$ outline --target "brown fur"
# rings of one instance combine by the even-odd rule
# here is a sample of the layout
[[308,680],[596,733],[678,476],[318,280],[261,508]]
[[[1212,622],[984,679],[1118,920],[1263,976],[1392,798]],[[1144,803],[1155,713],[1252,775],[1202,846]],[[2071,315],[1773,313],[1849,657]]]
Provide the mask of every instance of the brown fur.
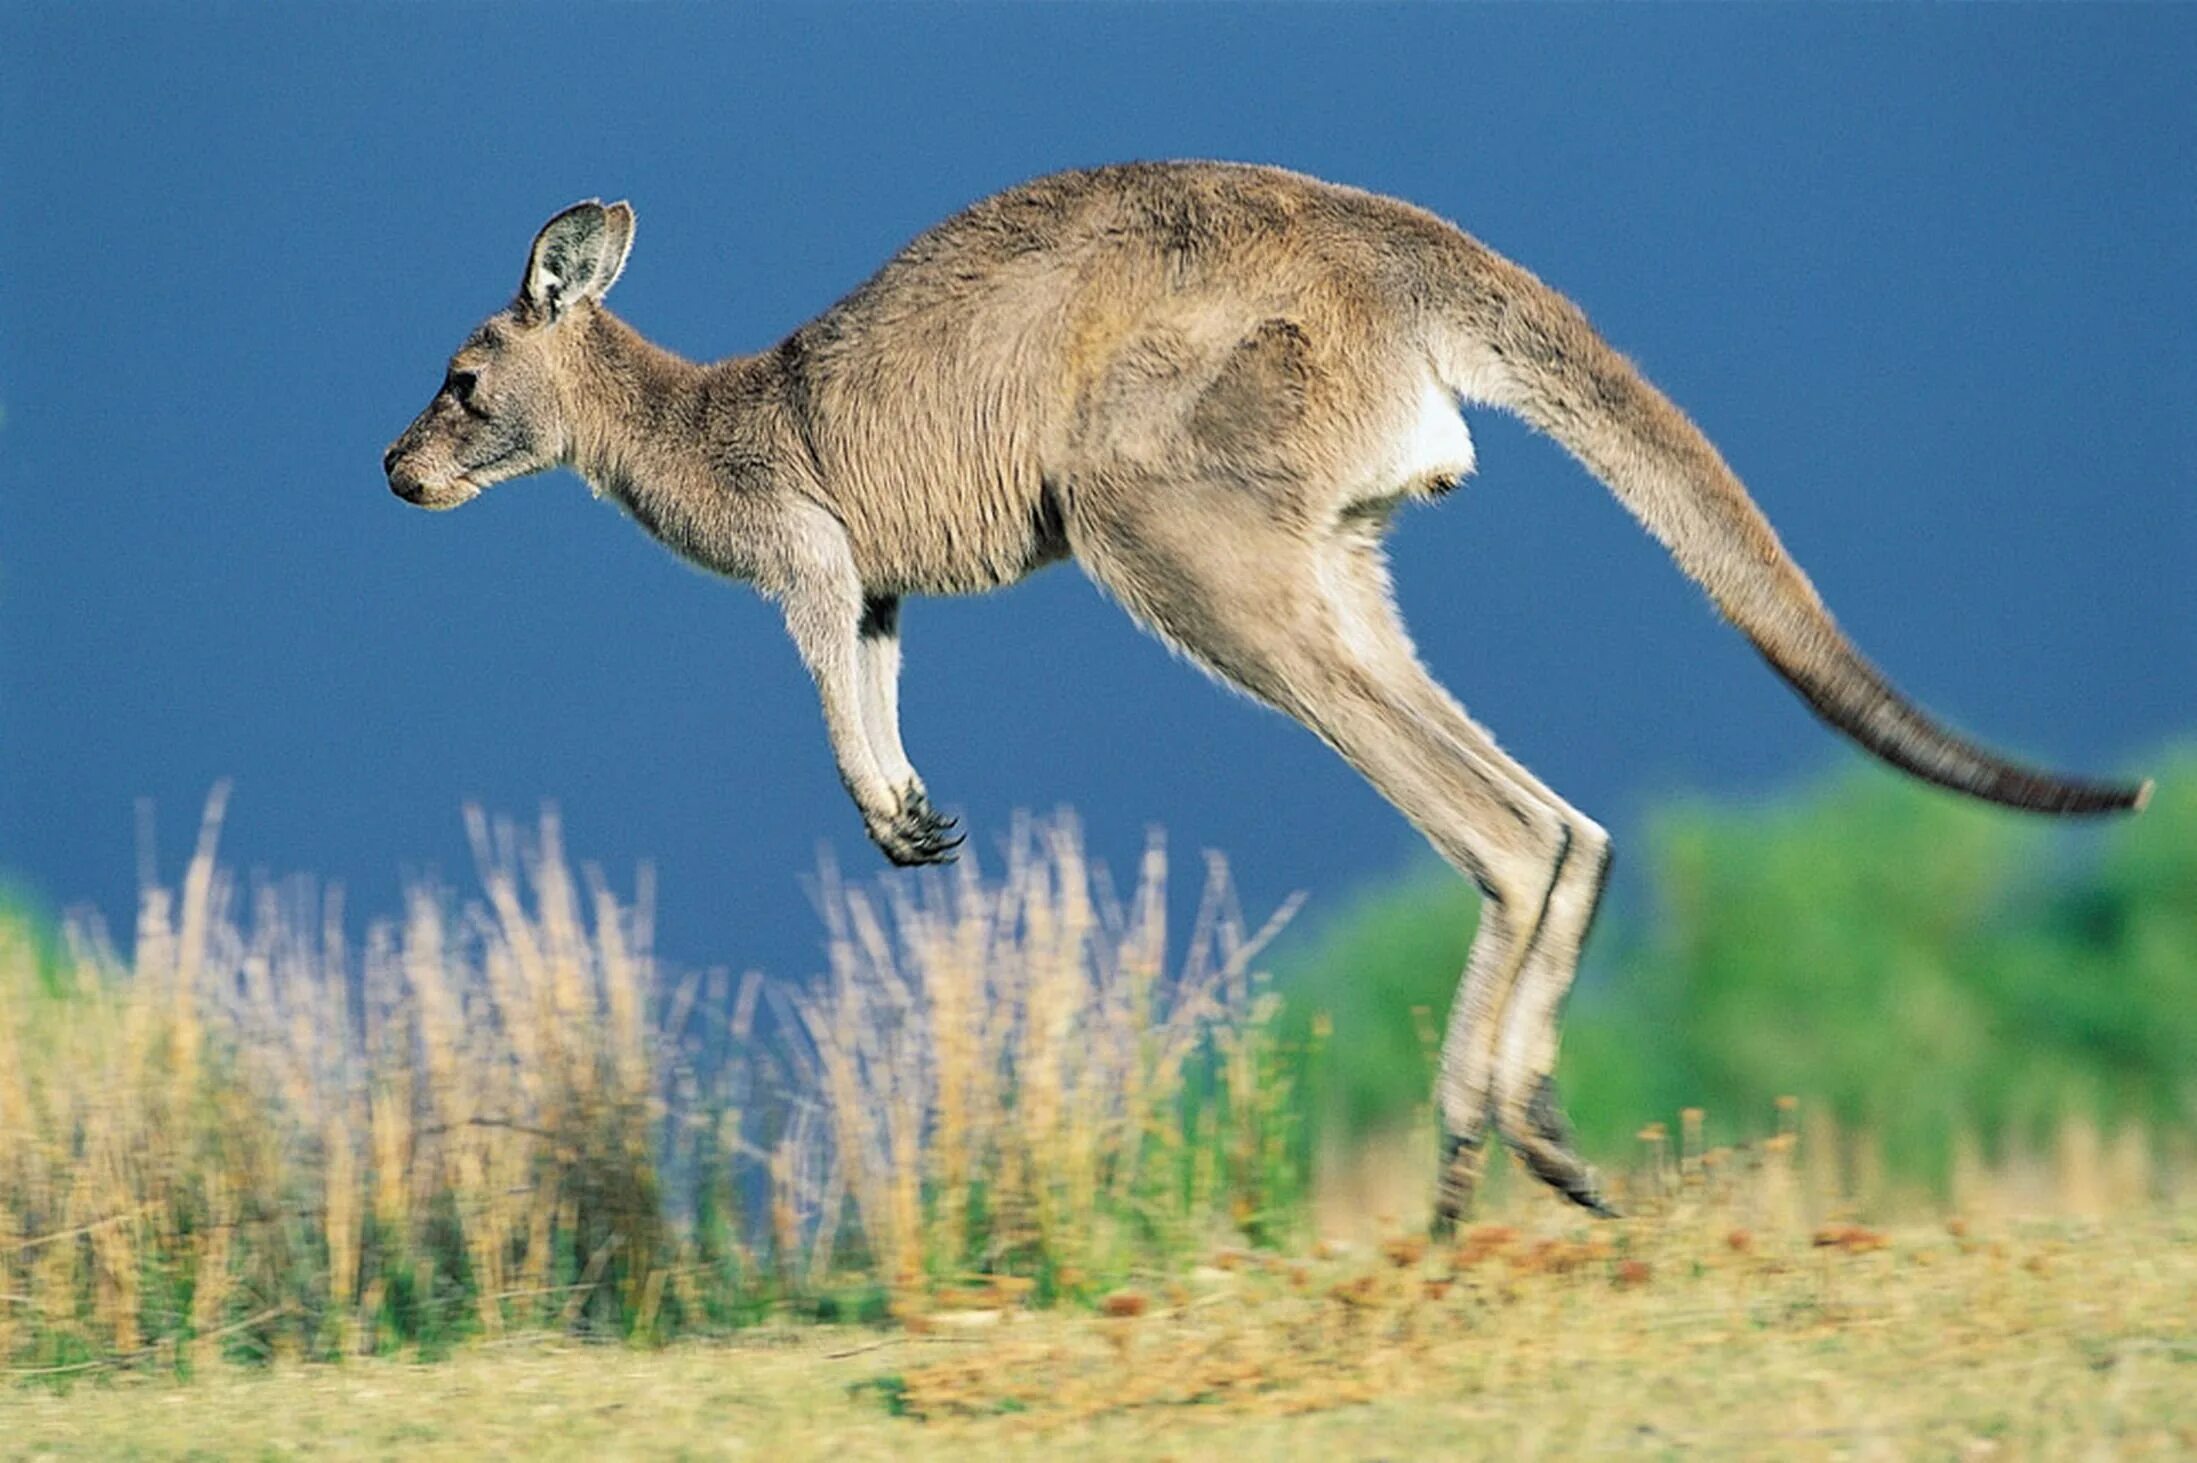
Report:
[[1268,168],[1194,162],[1122,166],[1049,176],[982,201],[917,238],[856,292],[764,354],[697,366],[652,346],[601,307],[634,236],[630,208],[583,203],[551,220],[535,243],[518,298],[459,350],[443,389],[386,458],[394,491],[426,507],[456,506],[497,480],[569,464],[676,552],[774,597],[817,683],[835,756],[872,836],[896,863],[939,861],[957,845],[900,747],[896,706],[899,597],[990,590],[1069,554],[1146,625],[1218,675],[1298,719],[1347,758],[1485,893],[1482,921],[1444,1042],[1438,1095],[1449,1143],[1437,1217],[1449,1222],[1469,1203],[1488,1115],[1534,1169],[1579,1202],[1601,1208],[1592,1173],[1572,1153],[1551,1085],[1560,1011],[1607,872],[1608,837],[1513,760],[1425,672],[1394,609],[1378,539],[1393,506],[1449,487],[1472,463],[1456,404],[1468,399],[1511,409],[1556,438],[1601,478],[1824,717],[1897,766],[1973,795],[2050,812],[2138,807],[2144,790],[2073,781],[2013,766],[1946,732],[1906,702],[1851,648],[1715,448],[1559,295],[1441,219],[1402,202]]

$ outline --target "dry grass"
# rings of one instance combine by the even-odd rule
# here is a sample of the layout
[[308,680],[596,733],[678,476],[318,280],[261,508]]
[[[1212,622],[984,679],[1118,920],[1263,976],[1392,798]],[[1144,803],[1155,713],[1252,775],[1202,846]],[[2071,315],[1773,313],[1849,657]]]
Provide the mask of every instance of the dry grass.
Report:
[[[428,888],[354,946],[333,903],[296,884],[243,892],[214,859],[217,804],[180,888],[148,890],[129,955],[81,924],[57,970],[0,922],[0,1365],[0,1453],[34,1456],[667,1456],[1557,1456],[1609,1449],[1789,1456],[2189,1455],[2197,1440],[2197,1195],[2142,1135],[2067,1125],[2049,1152],[1958,1166],[1959,1219],[1898,1227],[1872,1144],[1787,1101],[1766,1142],[1710,1148],[1702,1113],[1647,1127],[1616,1185],[1636,1218],[1591,1226],[1533,1185],[1499,1174],[1483,1221],[1450,1247],[1419,1239],[1430,1134],[1337,1159],[1311,1205],[1269,996],[1252,966],[1267,934],[1237,917],[1218,863],[1172,965],[1160,849],[1119,896],[1064,822],[1019,828],[1001,868],[865,888],[823,879],[831,970],[811,989],[661,978],[649,950],[647,903],[570,872],[550,822],[532,840],[474,819],[482,890],[468,903]],[[576,1343],[691,1338],[661,1349]]]
[[41,969],[21,931],[0,930],[0,1364],[21,1375],[419,1349],[542,1331],[652,1339],[748,1324],[779,1309],[844,1311],[850,1289],[909,1310],[970,1272],[1047,1295],[1102,1290],[1114,1273],[1227,1235],[1277,1231],[1294,1194],[1288,1099],[1267,1034],[1273,1003],[1249,965],[1262,940],[1237,919],[1217,863],[1180,972],[1168,972],[1164,857],[1156,844],[1121,901],[1065,821],[1019,829],[996,881],[975,869],[877,894],[826,878],[833,968],[815,991],[660,978],[649,947],[646,891],[622,901],[596,873],[574,876],[548,819],[532,839],[473,816],[480,895],[415,888],[403,916],[348,940],[338,902],[298,883],[245,890],[217,863],[218,795],[179,889],[147,888],[129,953],[80,922],[57,969]]
[[[2151,1178],[2109,1221],[2021,1218],[1996,1203],[2033,1192],[2030,1179],[1976,1190],[1981,1209],[1926,1225],[1882,1227],[1857,1221],[1792,1130],[1744,1153],[1700,1146],[1701,1115],[1688,1112],[1679,1151],[1652,1125],[1630,1183],[1634,1219],[1592,1225],[1538,1188],[1515,1183],[1451,1246],[1434,1246],[1409,1229],[1370,1246],[1325,1240],[1308,1256],[1225,1250],[1185,1280],[1156,1277],[1080,1327],[1000,1327],[986,1346],[915,1357],[890,1378],[896,1410],[928,1421],[1014,1418],[1038,1432],[1171,1425],[1292,1437],[1257,1420],[1363,1412],[1335,1429],[1378,1447],[1434,1446],[1446,1426],[1494,1451],[1561,1455],[1614,1446],[1719,1446],[1739,1452],[1980,1452],[2083,1441],[2176,1454],[2197,1438],[2197,1205],[2154,1203]],[[2078,1191],[2053,1206],[2064,1212],[2090,1202]]]
[[462,910],[434,889],[415,889],[403,921],[373,925],[361,947],[346,943],[338,904],[301,885],[259,887],[247,901],[214,857],[218,795],[180,890],[147,889],[128,958],[87,923],[70,929],[70,957],[48,976],[13,958],[0,967],[0,1225],[15,1237],[0,1253],[14,1303],[11,1353],[36,1370],[119,1362],[373,1349],[395,1335],[424,1340],[573,1318],[597,1299],[644,1330],[666,1267],[654,1176],[655,1129],[666,1109],[646,1004],[653,999],[645,927],[599,881],[583,896],[558,855],[553,824],[524,863],[515,837],[475,819],[484,897]]
[[1178,1280],[1155,1275],[1094,1314],[1069,1310],[940,1311],[922,1330],[757,1326],[729,1345],[684,1344],[654,1353],[547,1342],[480,1348],[429,1369],[380,1360],[218,1373],[199,1383],[130,1375],[68,1393],[0,1392],[0,1450],[41,1457],[588,1456],[1257,1458],[1567,1456],[1606,1451],[1793,1458],[2188,1456],[2197,1448],[2197,1229],[2186,1216],[2126,1216],[2105,1226],[1981,1220],[1833,1238],[1804,1230],[1739,1232],[1716,1204],[1700,1204],[1654,1219],[1585,1228],[1554,1208],[1469,1232],[1454,1250],[1412,1244],[1304,1260],[1227,1250]]
[[891,1398],[911,1416],[990,1431],[991,1435],[1166,1439],[1192,1453],[1265,1439],[1278,1451],[1318,1452],[1320,1439],[1411,1456],[1446,1450],[1565,1456],[1615,1447],[1704,1448],[1758,1454],[2015,1452],[2053,1457],[2079,1443],[2173,1455],[2197,1444],[2197,1336],[2188,1307],[2197,1279],[2197,1249],[2187,1228],[2136,1224],[2110,1234],[2072,1230],[2012,1231],[1986,1239],[1865,1231],[1866,1243],[1630,1228],[1586,1237],[1488,1226],[1451,1253],[1416,1254],[1412,1245],[1324,1264],[1278,1261],[1227,1273],[1227,1281],[1179,1287],[1137,1320],[1050,1326],[910,1358],[890,1377]]
[[[1778,1098],[1764,1139],[1754,1143],[1709,1145],[1710,1115],[1698,1108],[1681,1109],[1675,1142],[1669,1125],[1654,1121],[1639,1129],[1630,1158],[1603,1174],[1609,1193],[1621,1211],[1637,1217],[1667,1215],[1710,1198],[1741,1227],[1808,1232],[1865,1217],[1872,1222],[1933,1223],[1950,1213],[2092,1224],[2135,1213],[2197,1210],[2197,1165],[2188,1134],[2130,1123],[2108,1132],[2086,1117],[2063,1120],[2040,1146],[2003,1134],[1990,1160],[1975,1138],[1957,1135],[1949,1193],[1891,1179],[1874,1133],[1842,1127],[1827,1108]],[[1374,1245],[1395,1234],[1423,1229],[1432,1211],[1427,1156],[1437,1148],[1431,1113],[1421,1110],[1416,1123],[1323,1148],[1317,1160],[1310,1226],[1321,1236],[1359,1245]],[[1480,1207],[1490,1217],[1512,1223],[1548,1202],[1541,1185],[1513,1165],[1494,1165]]]
[[1220,1229],[1265,1239],[1283,1233],[1300,1190],[1289,1081],[1268,1034],[1277,1005],[1250,963],[1290,913],[1287,906],[1254,933],[1235,912],[1224,865],[1211,859],[1182,970],[1169,974],[1165,850],[1152,842],[1127,900],[1117,899],[1105,872],[1087,866],[1072,822],[1016,828],[1003,877],[993,884],[962,868],[951,878],[890,886],[884,903],[826,873],[822,901],[830,929],[831,972],[819,991],[793,1000],[809,1043],[802,1086],[819,1095],[837,1165],[829,1184],[850,1194],[868,1255],[897,1292],[966,1272],[1028,1276],[1045,1288],[1079,1292],[1134,1261],[1212,1241]]

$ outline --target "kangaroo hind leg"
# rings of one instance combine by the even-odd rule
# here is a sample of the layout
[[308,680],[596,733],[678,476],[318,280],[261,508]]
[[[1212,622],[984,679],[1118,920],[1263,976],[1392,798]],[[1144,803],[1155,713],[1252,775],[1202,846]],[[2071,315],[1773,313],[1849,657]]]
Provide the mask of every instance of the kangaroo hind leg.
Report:
[[1505,1134],[1541,1176],[1590,1209],[1605,1210],[1591,1171],[1530,1120],[1533,1105],[1501,1084],[1497,1040],[1511,994],[1557,892],[1580,819],[1499,749],[1425,673],[1394,610],[1376,548],[1346,530],[1312,535],[1250,511],[1225,512],[1226,494],[1194,493],[1174,497],[1174,510],[1078,524],[1077,552],[1092,574],[1160,633],[1218,674],[1300,721],[1345,757],[1484,893],[1483,913],[1463,988],[1445,1043],[1440,1099],[1447,1154],[1436,1224],[1452,1223],[1468,1205],[1491,1105]]
[[1491,1091],[1500,1127],[1531,1169],[1581,1203],[1604,1214],[1612,1212],[1597,1196],[1584,1197],[1572,1186],[1583,1173],[1591,1190],[1592,1176],[1573,1151],[1571,1128],[1558,1099],[1554,1082],[1562,1010],[1607,880],[1610,858],[1608,837],[1598,825],[1575,814],[1570,845],[1545,906],[1542,919],[1496,1029],[1483,1035],[1492,1039]]
[[1576,1155],[1553,1083],[1560,1013],[1606,877],[1609,845],[1607,834],[1506,753],[1423,668],[1395,609],[1377,547],[1346,542],[1345,568],[1327,578],[1342,619],[1355,627],[1358,652],[1382,667],[1383,680],[1417,720],[1532,815],[1519,818],[1520,839],[1538,855],[1513,865],[1507,887],[1472,873],[1483,891],[1480,924],[1449,1018],[1439,1061],[1436,1096],[1443,1127],[1443,1161],[1437,1189],[1435,1228],[1445,1232],[1469,1211],[1484,1162],[1488,1118],[1536,1176],[1593,1213],[1613,1215],[1593,1170]]

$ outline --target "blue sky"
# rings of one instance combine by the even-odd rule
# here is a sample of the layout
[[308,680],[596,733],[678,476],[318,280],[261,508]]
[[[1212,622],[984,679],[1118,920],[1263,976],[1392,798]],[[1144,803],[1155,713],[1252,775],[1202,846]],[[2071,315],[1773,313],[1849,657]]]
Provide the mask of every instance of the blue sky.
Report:
[[[2059,764],[2106,772],[2197,722],[2197,106],[2197,12],[2187,8],[672,8],[12,6],[0,25],[0,864],[52,900],[127,912],[135,879],[134,800],[156,800],[163,868],[175,871],[210,782],[237,779],[226,847],[236,862],[341,878],[356,908],[391,909],[403,872],[468,876],[460,803],[523,814],[556,799],[574,849],[623,877],[643,857],[659,865],[661,945],[678,962],[810,968],[819,931],[800,889],[822,843],[853,871],[881,870],[835,780],[809,686],[769,607],[679,565],[566,474],[509,485],[460,513],[428,517],[389,496],[377,457],[436,386],[445,353],[514,287],[534,228],[577,197],[630,197],[639,239],[612,303],[641,330],[694,357],[762,349],[847,290],[920,228],[985,192],[1057,167],[1133,157],[1216,156],[1274,162],[1416,199],[1570,292],[1720,443],[1857,640],[1921,702],[1988,740]],[[1402,600],[1436,672],[1544,778],[1621,834],[1671,792],[1764,796],[1859,756],[1826,734],[1588,477],[1515,423],[1477,415],[1481,474],[1439,507],[1407,514],[1394,545]],[[1254,905],[1306,887],[1319,908],[1424,856],[1403,822],[1306,734],[1182,667],[1065,566],[1001,596],[908,607],[907,741],[934,790],[990,846],[1016,809],[1074,805],[1117,865],[1160,823],[1179,849],[1231,852]]]

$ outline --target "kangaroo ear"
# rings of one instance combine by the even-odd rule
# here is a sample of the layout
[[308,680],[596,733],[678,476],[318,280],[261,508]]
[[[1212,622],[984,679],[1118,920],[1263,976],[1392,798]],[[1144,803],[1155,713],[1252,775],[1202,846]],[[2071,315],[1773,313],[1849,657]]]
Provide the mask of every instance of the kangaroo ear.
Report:
[[521,289],[521,299],[543,321],[554,321],[577,300],[601,300],[622,271],[633,241],[635,217],[630,205],[623,201],[607,205],[591,199],[566,209],[546,223],[534,242]]

